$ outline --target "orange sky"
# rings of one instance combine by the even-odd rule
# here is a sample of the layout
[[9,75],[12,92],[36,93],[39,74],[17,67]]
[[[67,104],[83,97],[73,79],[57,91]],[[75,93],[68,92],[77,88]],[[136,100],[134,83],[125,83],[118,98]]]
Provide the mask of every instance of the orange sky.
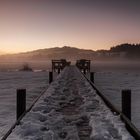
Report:
[[69,46],[95,50],[100,49],[108,49],[113,46],[122,43],[140,43],[140,18],[138,14],[140,8],[139,3],[135,3],[135,0],[131,1],[128,0],[124,5],[118,0],[117,3],[111,3],[110,0],[95,1],[89,0],[86,1],[82,0],[71,0],[71,2],[60,0],[59,2],[54,0],[50,1],[40,0],[41,1],[33,0],[25,1],[23,2],[4,2],[0,1],[0,51],[5,52],[12,53],[24,51],[28,51],[43,48],[47,48],[59,46],[63,46],[67,45]]

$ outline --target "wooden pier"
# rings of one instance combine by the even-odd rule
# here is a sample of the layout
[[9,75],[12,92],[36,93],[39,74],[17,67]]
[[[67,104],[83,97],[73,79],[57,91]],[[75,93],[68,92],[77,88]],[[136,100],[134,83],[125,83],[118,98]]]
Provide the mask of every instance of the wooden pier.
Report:
[[[59,140],[63,139],[80,140],[104,139],[105,136],[108,140],[113,139],[121,140],[123,136],[124,137],[129,137],[133,140],[133,139],[140,140],[140,133],[126,116],[112,105],[106,97],[102,93],[97,87],[94,82],[94,75],[93,71],[89,80],[84,73],[90,72],[90,61],[85,60],[77,61],[76,66],[67,66],[70,64],[65,61],[52,60],[52,71],[57,71],[59,74],[59,68],[61,73],[62,69],[64,74],[60,74],[58,79],[54,81],[51,80],[49,88],[41,95],[31,107],[28,111],[23,114],[3,138],[2,140],[10,140],[16,137],[21,137],[24,139],[28,139],[28,135],[26,135],[26,126],[28,122],[32,125],[30,127],[35,125],[40,126],[38,131],[38,128],[33,128],[38,132],[32,134],[32,138],[38,138],[43,139],[47,138],[47,140]],[[115,125],[119,124],[119,123],[125,133],[121,133]],[[116,118],[117,116],[117,122],[115,119],[113,120],[115,124],[112,123],[111,119]],[[53,132],[53,136],[49,133],[49,132]],[[52,72],[50,75],[52,78]],[[21,132],[22,136],[21,134],[16,132]],[[110,116],[111,118],[106,117]]]

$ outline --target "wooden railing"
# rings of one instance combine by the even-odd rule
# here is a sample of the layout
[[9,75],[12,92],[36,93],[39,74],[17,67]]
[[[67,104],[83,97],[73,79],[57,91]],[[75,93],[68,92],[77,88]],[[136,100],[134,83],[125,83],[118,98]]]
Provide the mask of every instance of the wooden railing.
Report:
[[99,88],[97,88],[97,84],[96,86],[94,81],[94,83],[90,80],[93,78],[88,79],[85,74],[84,74],[80,71],[88,82],[93,88],[96,92],[101,98],[107,106],[113,113],[113,114],[120,115],[121,120],[124,122],[126,127],[129,132],[136,140],[140,140],[140,132],[134,125],[130,120],[131,119],[127,119],[129,118],[125,116],[124,113],[123,113],[114,106],[108,99],[104,96],[103,91],[99,90]]

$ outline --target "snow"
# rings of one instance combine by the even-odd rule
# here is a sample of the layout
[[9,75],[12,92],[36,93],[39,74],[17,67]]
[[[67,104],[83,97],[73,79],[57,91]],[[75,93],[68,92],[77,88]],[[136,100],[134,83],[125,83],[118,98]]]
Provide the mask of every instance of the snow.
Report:
[[131,89],[132,91],[132,110],[131,108],[132,114],[132,122],[140,131],[140,101],[139,103],[140,95],[139,93],[140,89],[140,85],[139,87],[140,79],[140,62],[132,61],[134,62],[125,62],[127,61],[121,62],[106,62],[108,61],[104,62],[98,61],[99,62],[94,61],[91,66],[91,71],[94,71],[95,73],[95,83],[104,94],[115,106],[121,110],[121,90],[124,89]]
[[126,89],[131,89],[132,93],[132,124],[133,122],[140,131],[140,107],[139,109],[140,101],[139,103],[140,93],[139,95],[140,87],[139,85],[140,81],[140,73],[132,70],[131,72],[125,71],[122,72],[118,71],[111,71],[111,70],[107,72],[97,72],[95,75],[95,82],[98,86],[102,90],[104,94],[115,106],[121,110],[121,90]]
[[35,98],[38,97],[43,90],[48,86],[48,73],[46,72],[19,72],[13,71],[11,72],[0,72],[0,112],[0,138],[6,133],[16,120],[16,90],[19,88],[26,88],[27,92],[27,108],[28,108]]
[[[81,133],[86,135],[83,135],[88,137],[84,139],[105,140],[135,140],[129,133],[126,129],[124,123],[121,121],[119,116],[115,115],[109,110],[101,99],[96,93],[90,85],[81,74],[76,67],[72,66],[71,67],[67,67],[49,87],[45,93],[35,105],[30,112],[26,114],[26,116],[22,119],[20,123],[13,131],[7,140],[63,140],[80,140],[80,137],[84,137]],[[90,132],[89,137],[88,132]]]

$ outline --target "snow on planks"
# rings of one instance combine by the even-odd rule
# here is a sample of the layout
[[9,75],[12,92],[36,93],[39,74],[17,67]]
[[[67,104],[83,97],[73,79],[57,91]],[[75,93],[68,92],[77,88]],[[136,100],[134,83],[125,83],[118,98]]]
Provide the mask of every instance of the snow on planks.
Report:
[[71,66],[64,69],[63,71],[58,77],[50,86],[46,92],[35,105],[32,109],[22,120],[20,124],[16,127],[8,138],[8,140],[135,140],[129,133],[126,129],[124,123],[120,120],[119,116],[115,115],[109,110],[101,99],[96,93],[91,86],[75,66]]

